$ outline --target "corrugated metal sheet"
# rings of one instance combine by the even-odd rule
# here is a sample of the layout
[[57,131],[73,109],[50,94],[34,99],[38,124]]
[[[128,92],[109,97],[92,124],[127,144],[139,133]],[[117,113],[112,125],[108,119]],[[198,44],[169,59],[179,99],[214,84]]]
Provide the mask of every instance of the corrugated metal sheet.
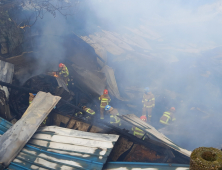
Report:
[[135,126],[136,126],[145,132],[148,136],[150,138],[156,141],[156,142],[160,142],[175,150],[188,157],[190,157],[191,151],[184,149],[175,144],[169,139],[164,135],[158,131],[152,126],[143,121],[139,118],[133,114],[128,114],[130,115],[124,115],[120,116],[120,118],[130,123]]
[[14,72],[14,65],[10,63],[6,62],[0,60],[0,81],[2,81],[8,83],[12,83],[12,80]]
[[56,96],[54,96],[49,93],[42,92],[38,92],[38,93],[20,120],[17,121],[0,139],[0,161],[4,166],[8,166],[10,163],[16,156],[21,150],[33,135],[36,131],[39,126],[46,117],[51,111],[61,98],[62,97]]
[[[13,170],[22,169],[62,169],[79,169],[98,170],[102,169],[103,165],[106,161],[115,143],[118,139],[119,135],[113,135],[93,133],[63,128],[55,126],[47,126],[38,129],[29,142],[25,146],[9,166],[8,169]],[[11,124],[3,119],[0,119],[0,133],[4,132],[8,129]]]
[[151,163],[133,162],[110,162],[106,164],[108,165],[103,169],[106,170],[189,170],[189,165],[181,164],[175,164],[157,163]]

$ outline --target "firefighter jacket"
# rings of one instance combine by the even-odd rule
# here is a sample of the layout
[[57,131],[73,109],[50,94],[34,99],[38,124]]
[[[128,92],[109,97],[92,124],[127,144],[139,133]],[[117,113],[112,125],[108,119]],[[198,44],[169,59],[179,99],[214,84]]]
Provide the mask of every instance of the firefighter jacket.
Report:
[[[94,112],[93,110],[89,108],[85,108],[84,110],[92,116],[96,115],[95,114],[95,110]],[[81,112],[79,112],[75,114],[76,116],[84,114]],[[90,116],[85,117],[88,119],[89,117]]]
[[152,93],[150,94],[144,94],[143,97],[142,101],[143,105],[143,107],[150,108],[154,107],[155,105],[155,98],[153,94]]
[[109,96],[110,95],[104,95],[104,94],[100,96],[99,99],[100,100],[101,100],[100,108],[105,108],[106,105],[109,105],[109,103],[111,100]]
[[69,76],[69,72],[67,67],[66,66],[62,67],[63,68],[59,71],[59,75],[63,76],[64,77],[68,77]]
[[[141,139],[144,135],[146,133],[142,132],[144,131],[142,130],[137,127],[134,126],[132,127],[133,135]],[[143,139],[144,141],[145,136]]]
[[93,116],[94,114],[95,116],[95,111],[93,111],[93,110],[89,108],[85,108],[84,110],[88,113]]
[[110,111],[110,115],[111,113],[110,118],[110,124],[112,124],[116,126],[121,126],[121,122],[119,117],[116,116],[119,115],[118,110],[116,109],[112,109],[114,110]]
[[160,119],[160,123],[167,125],[171,122],[176,120],[176,119],[173,114],[172,112],[168,111],[166,112],[164,112],[162,117]]

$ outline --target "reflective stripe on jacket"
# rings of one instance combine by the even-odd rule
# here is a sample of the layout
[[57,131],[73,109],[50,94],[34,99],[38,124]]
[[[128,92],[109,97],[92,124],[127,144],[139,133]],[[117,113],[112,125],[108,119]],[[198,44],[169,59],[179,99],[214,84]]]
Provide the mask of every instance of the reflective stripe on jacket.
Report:
[[62,69],[62,70],[59,71],[59,75],[61,75],[65,77],[69,76],[69,72],[67,67],[65,65]]
[[86,108],[86,110],[85,111],[90,114],[93,115],[95,114],[95,111],[91,110],[90,108]]
[[133,135],[139,138],[141,138],[145,135],[144,134],[143,130],[142,130],[137,127],[132,127]]
[[119,115],[119,113],[118,113],[115,115],[110,115],[110,123],[113,124],[118,125],[116,126],[121,126],[120,118],[116,116],[117,115]]
[[151,108],[155,106],[155,98],[153,94],[144,94],[143,96],[142,103],[145,105],[142,107]]
[[109,96],[108,95],[106,96],[102,95],[99,97],[99,101],[100,99],[101,101],[100,107],[103,108],[105,108],[106,105],[109,105],[109,103],[111,100]]
[[169,124],[169,121],[175,121],[176,120],[173,115],[172,113],[168,112],[164,112],[163,116],[160,118],[160,123],[167,125]]

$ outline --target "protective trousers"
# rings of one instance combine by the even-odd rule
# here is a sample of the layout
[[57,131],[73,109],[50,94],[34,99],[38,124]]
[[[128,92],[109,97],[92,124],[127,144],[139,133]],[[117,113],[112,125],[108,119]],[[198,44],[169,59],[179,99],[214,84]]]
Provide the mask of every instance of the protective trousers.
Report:
[[104,114],[105,108],[100,107],[100,119],[104,119]]
[[[151,120],[152,114],[152,107],[147,108],[149,107],[143,107],[142,111],[142,115],[144,115],[148,118],[148,122],[152,121]],[[148,116],[147,114],[148,112]]]

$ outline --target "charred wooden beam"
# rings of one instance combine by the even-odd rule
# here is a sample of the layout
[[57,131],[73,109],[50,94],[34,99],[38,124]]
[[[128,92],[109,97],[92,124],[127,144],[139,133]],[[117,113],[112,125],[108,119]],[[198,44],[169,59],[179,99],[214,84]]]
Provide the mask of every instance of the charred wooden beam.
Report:
[[[7,83],[0,81],[0,85],[5,86],[9,88],[11,88],[23,91],[23,92],[32,93],[38,93],[38,91],[33,89],[23,87],[10,84],[11,83]],[[77,106],[74,105],[68,102],[63,99],[61,99],[61,101],[77,110],[78,110],[84,113],[85,114],[89,114]]]
[[37,92],[39,91],[28,88],[26,88],[14,85],[12,85],[12,84],[1,81],[0,80],[0,85],[5,86],[9,88],[14,88],[12,89],[20,90],[24,92],[31,93],[39,93]]

